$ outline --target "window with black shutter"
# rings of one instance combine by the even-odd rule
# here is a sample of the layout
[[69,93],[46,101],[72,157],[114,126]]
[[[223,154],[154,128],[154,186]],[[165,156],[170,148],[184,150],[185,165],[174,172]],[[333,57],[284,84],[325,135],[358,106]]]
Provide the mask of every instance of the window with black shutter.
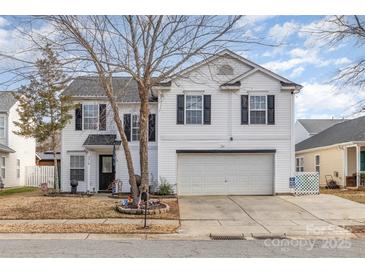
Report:
[[75,130],[82,130],[82,104],[80,104],[76,107],[75,112]]
[[184,95],[177,95],[177,124],[184,124]]
[[100,104],[99,107],[99,130],[106,130],[106,104]]
[[127,138],[127,141],[131,141],[131,114],[124,114],[124,131]]
[[204,124],[211,124],[211,95],[204,95]]
[[149,141],[154,142],[156,141],[156,114],[149,114]]
[[273,95],[268,95],[267,98],[267,102],[268,102],[267,106],[268,116],[268,124],[270,125],[274,125],[275,123],[275,96]]
[[241,95],[241,124],[243,125],[247,125],[248,123],[248,95]]

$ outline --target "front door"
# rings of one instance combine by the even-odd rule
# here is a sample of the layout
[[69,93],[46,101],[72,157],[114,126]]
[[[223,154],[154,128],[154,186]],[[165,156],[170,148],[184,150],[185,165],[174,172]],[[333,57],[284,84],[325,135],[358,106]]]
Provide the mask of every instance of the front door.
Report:
[[115,173],[113,169],[113,156],[111,155],[100,155],[99,158],[99,191],[104,191],[111,190],[111,185],[113,181],[115,178]]

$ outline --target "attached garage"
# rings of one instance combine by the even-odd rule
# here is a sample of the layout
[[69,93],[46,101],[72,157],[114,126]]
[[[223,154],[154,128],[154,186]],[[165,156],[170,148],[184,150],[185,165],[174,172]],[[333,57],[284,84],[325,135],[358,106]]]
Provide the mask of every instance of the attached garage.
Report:
[[275,150],[264,150],[260,151],[177,151],[177,191],[179,195],[272,195],[274,192],[274,160]]

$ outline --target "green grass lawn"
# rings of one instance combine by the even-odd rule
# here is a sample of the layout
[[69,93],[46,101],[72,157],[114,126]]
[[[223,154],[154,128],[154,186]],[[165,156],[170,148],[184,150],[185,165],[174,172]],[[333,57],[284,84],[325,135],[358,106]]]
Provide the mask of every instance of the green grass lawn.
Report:
[[1,191],[0,192],[0,196],[5,196],[19,193],[32,192],[40,190],[36,187],[15,187],[13,188],[6,188]]

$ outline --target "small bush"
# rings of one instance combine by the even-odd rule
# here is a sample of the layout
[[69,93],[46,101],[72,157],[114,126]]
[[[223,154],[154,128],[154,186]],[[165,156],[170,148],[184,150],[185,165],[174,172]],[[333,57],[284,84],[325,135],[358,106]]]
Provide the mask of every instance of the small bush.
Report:
[[160,183],[158,193],[160,195],[170,195],[174,193],[172,185],[165,179],[166,178],[160,177]]

